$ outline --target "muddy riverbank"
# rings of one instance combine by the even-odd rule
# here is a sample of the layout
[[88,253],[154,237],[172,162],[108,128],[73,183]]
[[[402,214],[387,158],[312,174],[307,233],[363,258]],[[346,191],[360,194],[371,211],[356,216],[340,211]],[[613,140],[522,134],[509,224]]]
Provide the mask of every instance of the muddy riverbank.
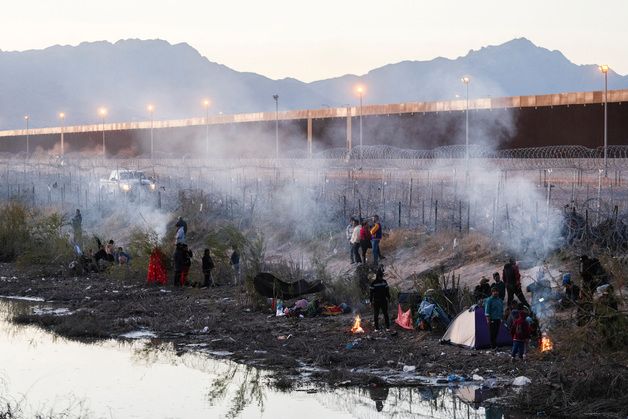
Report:
[[330,317],[298,318],[275,317],[268,311],[254,309],[247,304],[240,288],[229,286],[206,289],[148,286],[141,280],[116,280],[100,275],[83,278],[59,278],[28,275],[17,272],[13,265],[6,264],[1,266],[0,295],[25,297],[35,301],[37,306],[32,312],[17,314],[12,321],[23,324],[34,324],[65,337],[81,339],[148,337],[153,345],[173,344],[178,353],[200,352],[274,370],[278,385],[291,386],[306,382],[317,382],[339,386],[362,385],[373,382],[392,385],[424,385],[426,376],[432,382],[452,374],[469,377],[496,378],[498,383],[508,384],[517,376],[524,375],[533,380],[543,380],[545,374],[557,360],[553,354],[531,353],[527,363],[511,363],[507,348],[500,351],[474,351],[438,343],[441,332],[412,332],[393,327],[391,332],[373,332],[370,307],[362,311],[364,334],[354,335],[349,332],[354,318],[351,314]]

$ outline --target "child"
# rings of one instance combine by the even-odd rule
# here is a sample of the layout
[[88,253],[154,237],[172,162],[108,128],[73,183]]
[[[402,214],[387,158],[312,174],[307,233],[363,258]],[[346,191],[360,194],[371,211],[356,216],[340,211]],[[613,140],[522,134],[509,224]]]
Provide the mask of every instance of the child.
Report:
[[210,255],[210,249],[206,248],[203,255],[202,260],[202,269],[204,277],[204,281],[203,288],[207,288],[214,285],[213,280],[211,276],[211,271],[214,267],[213,261]]
[[529,324],[526,319],[527,315],[525,311],[521,310],[517,319],[513,324],[511,330],[511,334],[513,339],[512,358],[513,362],[517,354],[522,360],[525,352],[525,345],[527,341],[530,337],[531,332]]

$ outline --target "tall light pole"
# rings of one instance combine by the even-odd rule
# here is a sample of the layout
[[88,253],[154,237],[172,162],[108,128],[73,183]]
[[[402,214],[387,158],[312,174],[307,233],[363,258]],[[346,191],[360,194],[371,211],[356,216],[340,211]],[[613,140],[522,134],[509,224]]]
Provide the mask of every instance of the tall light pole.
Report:
[[24,118],[26,125],[26,153],[28,157],[30,153],[29,140],[29,119],[30,119],[29,115],[25,115]]
[[64,141],[65,121],[65,114],[64,112],[60,112],[59,115],[60,120],[61,118],[61,133],[60,137],[61,143],[61,155],[63,158],[64,154]]
[[205,115],[206,135],[206,156],[210,157],[209,156],[209,110],[210,104],[211,104],[209,99],[204,99],[203,101],[203,105],[205,109]]
[[607,84],[608,79],[608,75],[609,65],[600,65],[600,70],[604,75],[604,177],[607,177],[607,145],[608,147],[607,140],[607,104],[608,82]]
[[150,157],[152,161],[154,154],[154,137],[153,133],[154,123],[154,105],[150,104],[146,107],[150,115],[150,123],[151,121],[150,130]]
[[276,150],[275,157],[277,161],[279,158],[279,138],[278,117],[278,105],[279,95],[274,93],[273,97],[276,106],[274,107],[276,108],[275,113],[275,145]]
[[470,78],[467,76],[465,76],[460,79],[466,85],[466,95],[465,118],[465,160],[467,175],[468,177],[469,157],[469,88]]
[[359,86],[355,89],[359,96],[359,104],[360,102],[359,111],[359,133],[360,153],[360,160],[364,159],[363,158],[363,95],[365,90],[363,86]]
[[101,107],[98,111],[99,114],[101,118],[102,128],[102,152],[103,160],[106,156],[106,152],[105,135],[105,118],[107,114],[107,110],[105,107]]

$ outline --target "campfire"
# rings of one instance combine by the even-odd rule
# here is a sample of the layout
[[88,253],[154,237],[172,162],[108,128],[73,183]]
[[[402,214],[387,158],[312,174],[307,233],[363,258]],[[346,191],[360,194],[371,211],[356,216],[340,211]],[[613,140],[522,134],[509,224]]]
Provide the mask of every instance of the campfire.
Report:
[[351,332],[355,334],[358,333],[364,333],[364,329],[361,326],[361,319],[359,313],[355,318],[354,323],[351,329]]
[[544,332],[542,334],[540,348],[541,352],[545,352],[553,350],[553,343],[549,336]]

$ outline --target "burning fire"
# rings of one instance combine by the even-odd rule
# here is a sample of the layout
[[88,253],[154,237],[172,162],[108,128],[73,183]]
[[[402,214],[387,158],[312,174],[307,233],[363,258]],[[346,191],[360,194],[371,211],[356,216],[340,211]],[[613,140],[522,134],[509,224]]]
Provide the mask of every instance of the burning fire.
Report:
[[351,329],[351,332],[355,334],[358,333],[364,333],[364,329],[361,326],[361,319],[359,314],[357,315],[356,315],[353,326]]
[[549,336],[544,332],[543,333],[541,339],[541,344],[540,346],[541,352],[545,352],[553,350],[553,343]]

